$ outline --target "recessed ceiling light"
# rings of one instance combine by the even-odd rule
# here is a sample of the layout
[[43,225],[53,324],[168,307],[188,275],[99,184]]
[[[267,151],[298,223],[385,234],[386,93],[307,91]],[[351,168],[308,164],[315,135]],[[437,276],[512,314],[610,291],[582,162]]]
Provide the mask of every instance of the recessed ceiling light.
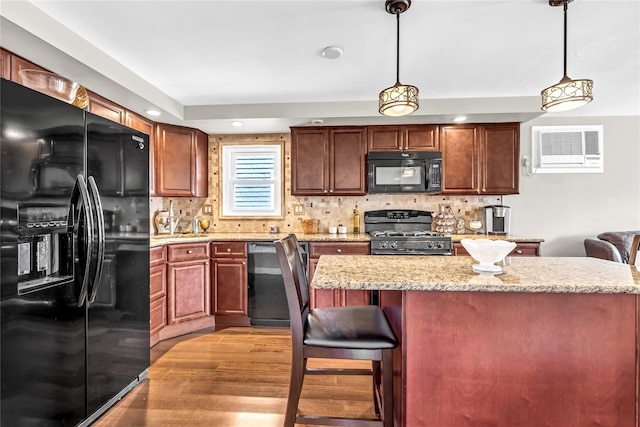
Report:
[[339,47],[335,46],[331,46],[324,48],[322,51],[322,56],[327,59],[336,59],[340,58],[343,54],[343,50]]
[[241,121],[232,121],[231,124],[232,126],[237,127],[241,127],[245,124]]
[[148,115],[153,116],[160,116],[161,114],[161,112],[156,110],[151,110],[151,109],[146,111]]
[[323,120],[319,119],[313,119],[315,120],[311,120],[310,123],[314,125],[322,125],[324,123]]
[[467,117],[465,116],[458,116],[453,119],[455,123],[456,122],[463,122],[467,120]]

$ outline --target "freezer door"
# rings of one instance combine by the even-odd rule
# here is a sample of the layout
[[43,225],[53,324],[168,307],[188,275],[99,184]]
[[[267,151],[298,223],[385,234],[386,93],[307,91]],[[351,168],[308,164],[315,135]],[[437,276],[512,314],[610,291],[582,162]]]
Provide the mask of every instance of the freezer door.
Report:
[[11,82],[1,79],[0,183],[1,214],[0,223],[1,275],[0,323],[1,407],[0,425],[5,426],[74,426],[85,418],[85,307],[79,307],[73,278],[75,249],[67,228],[69,205],[76,177],[84,172],[84,111]]
[[103,260],[99,280],[90,286],[88,310],[88,409],[90,415],[105,410],[112,398],[117,395],[149,367],[149,247],[148,136],[139,132],[87,112],[87,177],[95,182],[98,210],[104,212],[104,235]]

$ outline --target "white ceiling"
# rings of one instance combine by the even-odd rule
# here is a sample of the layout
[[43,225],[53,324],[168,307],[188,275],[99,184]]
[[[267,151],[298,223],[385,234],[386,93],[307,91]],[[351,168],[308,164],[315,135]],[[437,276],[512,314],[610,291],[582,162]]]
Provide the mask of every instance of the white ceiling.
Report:
[[[550,7],[547,0],[454,1],[414,0],[409,10],[401,15],[400,81],[420,88],[420,109],[410,117],[386,118],[377,114],[377,96],[381,89],[395,84],[395,17],[385,12],[384,0],[194,1],[1,1],[2,46],[76,81],[126,107],[143,114],[147,108],[160,109],[164,114],[155,120],[197,127],[209,133],[235,133],[286,132],[289,125],[306,125],[313,119],[322,119],[325,124],[418,123],[451,122],[455,115],[466,114],[470,121],[527,121],[540,115],[540,90],[559,81],[563,73],[563,7]],[[550,115],[583,116],[640,115],[640,0],[575,0],[568,7],[568,75],[573,78],[588,78],[594,80],[594,101],[581,109]],[[345,54],[335,61],[322,58],[321,51],[327,46],[340,46]],[[244,128],[231,127],[230,121],[236,119],[245,122]]]

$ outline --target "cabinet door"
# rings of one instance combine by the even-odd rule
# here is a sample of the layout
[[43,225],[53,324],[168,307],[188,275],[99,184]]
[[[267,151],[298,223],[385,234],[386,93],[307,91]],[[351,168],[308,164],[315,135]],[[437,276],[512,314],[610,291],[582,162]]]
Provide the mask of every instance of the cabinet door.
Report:
[[210,311],[210,298],[209,261],[196,261],[194,262],[170,263],[167,268],[169,293],[167,297],[168,313],[168,323],[169,325],[208,316]]
[[337,195],[366,195],[366,128],[362,127],[348,127],[346,128],[334,128],[330,129],[330,178],[329,194]]
[[292,140],[292,156],[291,163],[292,195],[322,195],[328,193],[329,179],[328,156],[329,156],[328,135],[328,130],[324,128],[304,129],[299,129],[293,128],[291,136]]
[[517,194],[519,190],[519,156],[520,148],[519,137],[520,129],[518,123],[510,124],[482,125],[480,129],[482,177],[481,194]]
[[109,100],[98,95],[90,91],[87,91],[89,96],[89,102],[88,111],[95,114],[121,124],[125,124],[125,109]]
[[194,130],[187,128],[159,124],[157,127],[155,161],[156,175],[156,194],[162,196],[193,196],[192,191],[195,186],[196,154],[194,140]]
[[247,285],[248,275],[246,258],[239,259],[229,258],[214,258],[211,265],[213,282],[212,303],[212,314],[217,315],[241,315],[248,316],[248,302]]
[[3,49],[0,49],[0,69],[1,77],[5,79],[10,80],[11,76],[11,54],[7,51]]
[[196,159],[194,175],[195,179],[193,194],[194,197],[208,197],[208,135],[199,130],[195,130],[195,141]]
[[167,321],[166,300],[165,296],[150,303],[150,335],[154,335],[158,333],[166,326]]
[[338,292],[340,297],[340,304],[343,306],[368,305],[370,304],[370,291],[364,290],[340,290],[336,292]]
[[22,80],[21,76],[19,74],[20,70],[27,69],[34,69],[38,70],[47,71],[47,70],[19,56],[11,54],[10,59],[10,75],[11,81],[22,85],[27,86]]
[[442,152],[443,160],[442,183],[443,193],[450,194],[479,194],[479,181],[478,142],[476,132],[476,127],[472,125],[460,125],[458,126],[445,126],[440,129],[440,148]]
[[414,126],[404,126],[404,131],[405,149],[408,151],[439,151],[439,126],[435,125],[416,125]]
[[149,136],[149,188],[150,196],[155,196],[155,171],[154,167],[155,161],[155,141],[154,122],[142,116],[136,114],[127,110],[125,113],[125,125],[134,129],[141,131]]
[[159,264],[150,267],[150,300],[152,301],[166,296],[167,290],[167,285],[166,264]]
[[390,126],[383,125],[379,126],[369,126],[367,130],[368,138],[368,151],[380,152],[397,151],[403,150],[404,146],[404,134],[402,126]]
[[[335,307],[340,305],[339,299],[334,298],[339,295],[334,289],[316,289],[309,286],[310,307],[313,308]],[[312,279],[319,259],[309,259],[309,278]]]

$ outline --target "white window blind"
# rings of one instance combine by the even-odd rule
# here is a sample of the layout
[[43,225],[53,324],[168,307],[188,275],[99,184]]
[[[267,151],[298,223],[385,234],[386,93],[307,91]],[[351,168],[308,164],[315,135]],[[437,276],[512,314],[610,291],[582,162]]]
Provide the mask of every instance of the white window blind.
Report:
[[281,216],[282,195],[281,160],[281,145],[224,145],[222,149],[222,216]]

